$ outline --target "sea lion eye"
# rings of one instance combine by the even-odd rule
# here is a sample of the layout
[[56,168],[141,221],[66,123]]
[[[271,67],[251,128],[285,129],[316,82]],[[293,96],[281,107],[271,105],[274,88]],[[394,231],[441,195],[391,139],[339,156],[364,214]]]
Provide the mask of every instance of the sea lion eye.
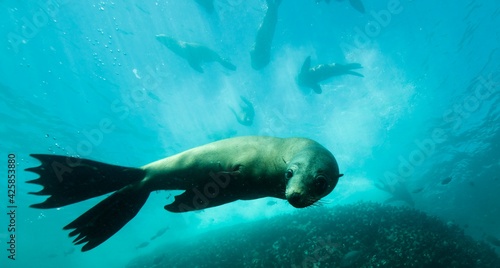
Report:
[[293,170],[292,169],[288,169],[285,174],[286,178],[289,179],[293,176]]
[[326,189],[328,184],[326,178],[323,176],[318,176],[315,181],[314,184],[314,190],[318,193],[323,193]]

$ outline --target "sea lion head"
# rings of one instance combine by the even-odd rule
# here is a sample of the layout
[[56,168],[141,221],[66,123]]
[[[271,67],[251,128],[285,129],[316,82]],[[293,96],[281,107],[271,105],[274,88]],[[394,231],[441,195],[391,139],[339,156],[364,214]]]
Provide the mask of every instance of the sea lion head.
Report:
[[157,40],[168,48],[171,49],[177,46],[179,46],[179,42],[171,37],[167,36],[164,34],[160,34],[156,35],[156,37]]
[[297,208],[303,208],[311,205],[330,193],[335,187],[339,178],[344,175],[339,173],[338,164],[333,156],[329,151],[322,147],[318,147],[314,146],[294,156],[288,163],[284,176],[287,181],[287,185],[285,193],[285,197],[290,204]]

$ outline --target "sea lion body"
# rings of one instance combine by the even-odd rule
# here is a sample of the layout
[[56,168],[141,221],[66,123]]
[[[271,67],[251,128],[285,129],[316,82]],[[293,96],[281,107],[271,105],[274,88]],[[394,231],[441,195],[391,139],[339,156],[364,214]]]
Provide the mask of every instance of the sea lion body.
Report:
[[280,5],[282,0],[267,0],[267,10],[263,20],[257,32],[254,44],[250,52],[251,58],[251,64],[253,69],[258,70],[262,69],[269,64],[271,56],[271,47],[275,32],[276,27],[278,20],[278,9]]
[[152,163],[142,167],[146,172],[146,176],[142,183],[149,191],[178,189],[187,191],[175,197],[175,201],[165,207],[169,211],[178,212],[202,209],[240,200],[248,200],[265,197],[274,197],[284,199],[293,194],[299,194],[303,198],[294,204],[304,207],[321,198],[326,191],[320,195],[308,193],[309,181],[313,180],[318,174],[313,170],[301,177],[288,182],[285,173],[293,161],[301,161],[300,167],[305,168],[320,156],[323,164],[320,168],[331,179],[327,188],[328,194],[335,187],[338,177],[338,169],[335,159],[326,149],[312,140],[301,138],[293,138],[283,139],[271,137],[238,137],[214,142],[203,146],[194,148],[173,156]]
[[311,61],[310,56],[307,57],[302,66],[299,74],[297,78],[297,81],[300,86],[308,87],[314,90],[314,92],[318,94],[322,93],[322,90],[319,84],[319,82],[323,81],[335,76],[344,75],[348,74],[357,76],[364,77],[363,75],[359,73],[351,70],[363,68],[359,63],[341,64],[334,63],[328,64],[322,64],[312,67],[311,66]]
[[249,100],[242,96],[240,96],[241,101],[242,99],[242,104],[239,105],[240,107],[239,111],[234,110],[236,109],[230,108],[236,118],[238,122],[239,123],[245,126],[252,126],[255,115],[255,111],[253,105]]
[[156,35],[157,40],[173,52],[179,56],[187,60],[191,67],[197,71],[203,73],[203,70],[201,66],[202,63],[214,62],[218,62],[225,68],[233,71],[236,70],[236,66],[234,65],[226,59],[221,57],[218,53],[211,49],[203,45],[195,43],[189,43],[184,41],[176,40],[170,37],[163,34]]
[[69,224],[63,229],[74,229],[69,236],[79,236],[75,240],[75,244],[88,243],[81,249],[84,251],[92,249],[106,240],[119,230],[138,213],[152,191],[163,190],[184,190],[172,203],[165,206],[166,210],[173,212],[184,212],[204,209],[221,205],[238,200],[248,200],[266,197],[274,197],[287,200],[293,206],[299,208],[310,206],[333,190],[341,176],[336,160],[330,152],[315,141],[304,138],[284,138],[249,136],[226,139],[203,145],[151,163],[139,168],[130,168],[106,164],[90,160],[51,155],[31,155],[42,162],[42,166],[26,169],[41,175],[38,179],[28,182],[43,185],[44,189],[33,194],[50,196],[46,201],[31,206],[37,208],[54,208],[71,204],[108,193],[115,192]]

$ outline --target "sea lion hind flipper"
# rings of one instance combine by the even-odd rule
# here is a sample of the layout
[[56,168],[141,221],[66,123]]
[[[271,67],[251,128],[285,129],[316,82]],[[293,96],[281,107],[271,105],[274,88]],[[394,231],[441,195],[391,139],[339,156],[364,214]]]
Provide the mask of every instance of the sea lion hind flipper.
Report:
[[65,230],[75,229],[69,235],[70,237],[77,236],[73,242],[77,245],[86,243],[82,248],[82,252],[90,250],[104,242],[118,231],[135,216],[145,203],[149,196],[149,192],[142,190],[134,185],[130,185],[119,190],[96,205],[63,228]]
[[118,190],[130,184],[143,179],[145,175],[145,171],[141,169],[118,166],[106,164],[100,162],[72,157],[54,155],[38,154],[32,154],[31,156],[39,160],[42,164],[37,167],[27,168],[26,170],[37,174],[41,177],[26,182],[43,186],[43,189],[38,192],[32,192],[29,194],[40,195],[51,195],[44,202],[31,205],[31,207],[38,208],[55,208],[79,202],[90,198],[95,197]]
[[193,188],[194,189],[187,190],[183,193],[179,195],[175,196],[174,202],[163,207],[168,211],[176,213],[192,211],[200,210],[217,206],[232,202],[237,200],[237,198],[233,198],[232,196],[224,194],[223,192],[219,192],[214,196],[209,194],[208,197],[203,189]]

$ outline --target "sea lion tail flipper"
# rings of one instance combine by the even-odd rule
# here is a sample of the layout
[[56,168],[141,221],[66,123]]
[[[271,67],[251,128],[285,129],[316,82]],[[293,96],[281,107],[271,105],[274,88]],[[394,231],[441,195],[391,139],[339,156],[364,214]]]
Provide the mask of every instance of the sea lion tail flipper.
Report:
[[32,192],[29,194],[40,195],[51,195],[44,202],[31,205],[31,207],[38,208],[55,208],[79,202],[90,198],[95,197],[118,190],[130,184],[134,183],[143,179],[145,175],[145,171],[138,168],[133,168],[111,165],[95,161],[72,157],[53,155],[37,154],[30,155],[41,162],[40,166],[26,169],[26,171],[34,172],[40,176],[38,179],[27,181],[27,183],[39,184],[45,188],[37,192]]
[[357,63],[348,63],[350,64],[340,65],[338,66],[342,66],[343,71],[344,74],[348,74],[361,77],[363,77],[365,76],[357,72],[351,70],[355,69],[359,69],[363,68],[361,64]]
[[230,71],[234,71],[238,68],[233,64],[229,61],[229,60],[221,58],[219,61],[220,64],[227,69],[232,70]]
[[118,231],[135,216],[145,203],[149,196],[149,192],[142,189],[136,185],[130,185],[117,191],[96,205],[63,228],[65,230],[75,229],[69,235],[70,237],[77,236],[73,242],[77,245],[86,243],[82,248],[82,252],[92,249],[104,242]]
[[311,59],[309,55],[305,60],[301,68],[301,72],[299,73],[304,74],[310,69],[310,67]]

